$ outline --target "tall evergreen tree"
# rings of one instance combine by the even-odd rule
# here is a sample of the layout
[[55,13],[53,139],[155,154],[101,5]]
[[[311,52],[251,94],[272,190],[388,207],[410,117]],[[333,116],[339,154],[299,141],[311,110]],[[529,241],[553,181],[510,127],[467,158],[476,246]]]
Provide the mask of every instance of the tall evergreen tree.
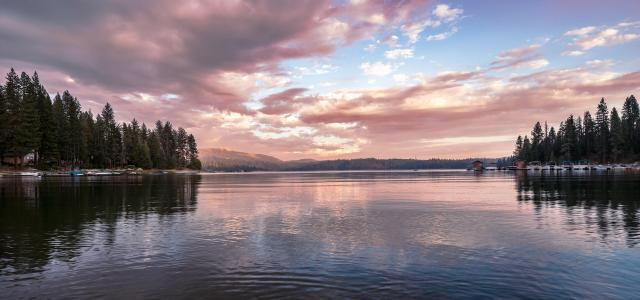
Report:
[[598,155],[600,161],[605,162],[608,160],[610,148],[609,145],[610,138],[609,137],[609,115],[607,105],[604,98],[602,98],[597,108],[595,123],[596,127],[596,147]]
[[197,144],[195,138],[192,134],[189,134],[187,139],[188,153],[189,164],[188,166],[189,168],[198,170],[202,168],[201,162],[198,158],[198,153]]
[[162,128],[160,138],[163,148],[165,155],[165,164],[167,168],[177,168],[177,150],[176,152],[177,147],[176,138],[175,139],[176,134],[171,123],[167,121]]
[[70,137],[67,131],[68,126],[66,117],[65,116],[65,111],[61,96],[57,93],[55,97],[54,96],[52,119],[52,124],[54,124],[54,131],[57,147],[58,152],[56,156],[58,160],[58,165],[64,166],[65,165],[64,161],[68,159],[67,149],[70,142]]
[[625,145],[624,134],[622,128],[622,122],[615,107],[611,109],[610,128],[610,134],[611,156],[611,160],[618,161],[622,158],[625,151]]
[[101,114],[97,114],[95,123],[92,135],[93,136],[92,141],[91,161],[93,167],[103,168],[107,166],[106,145],[106,126]]
[[4,137],[5,141],[6,152],[9,152],[14,158],[14,165],[17,167],[20,162],[16,160],[17,155],[25,151],[20,143],[19,130],[21,127],[22,120],[21,107],[22,106],[21,99],[21,91],[20,80],[13,67],[6,76],[6,83],[4,87],[4,95],[6,106],[5,114],[6,118],[5,125],[7,130]]
[[525,161],[529,161],[533,160],[533,157],[531,149],[531,144],[530,140],[526,134],[523,140],[522,152],[522,156]]
[[17,142],[19,146],[18,150],[16,154],[22,156],[28,153],[34,152],[39,148],[40,140],[40,119],[38,113],[37,97],[36,88],[30,77],[24,72],[22,72],[20,78],[21,94],[20,123],[17,129]]
[[576,143],[575,148],[576,146],[575,152],[577,157],[582,157],[584,153],[584,141],[585,137],[584,134],[584,130],[582,118],[579,115],[578,117],[575,121],[576,137]]
[[62,101],[65,113],[66,123],[66,130],[69,137],[69,143],[66,148],[66,159],[71,166],[78,166],[81,164],[80,155],[83,151],[82,128],[80,120],[81,107],[79,101],[68,92],[65,90],[62,96]]
[[8,133],[9,128],[8,127],[8,122],[7,109],[8,105],[5,96],[4,86],[0,83],[0,166],[4,160],[4,154],[7,149],[7,141],[6,141]]
[[46,169],[53,167],[58,161],[57,157],[58,153],[56,135],[57,133],[53,118],[53,109],[50,97],[44,86],[40,83],[38,73],[34,72],[32,79],[36,93],[40,130],[40,136],[39,147],[37,150],[37,163],[38,167]]
[[531,135],[532,136],[531,141],[532,155],[534,160],[542,160],[543,158],[543,151],[542,144],[544,136],[544,133],[541,126],[540,122],[536,122],[532,130]]
[[177,168],[185,168],[188,164],[188,136],[185,130],[181,127],[177,130],[175,139],[176,141],[177,164]]
[[92,165],[91,160],[92,162],[91,156],[93,152],[93,144],[94,138],[93,136],[95,123],[94,125],[93,115],[90,111],[80,113],[80,128],[81,134],[79,152],[79,159],[82,166],[87,167],[91,167]]
[[571,115],[567,119],[564,124],[564,129],[563,142],[561,150],[563,157],[568,160],[578,159],[577,150],[577,134],[574,117],[575,116]]
[[545,161],[551,162],[555,162],[557,156],[554,150],[554,147],[557,142],[557,138],[555,128],[552,126],[549,131],[547,139],[547,146],[545,156]]
[[627,97],[623,105],[622,110],[622,128],[624,139],[627,143],[626,142],[625,152],[629,155],[636,155],[640,154],[640,109],[637,101],[633,95]]
[[584,137],[582,141],[582,146],[583,156],[586,158],[590,158],[595,151],[595,142],[596,130],[595,123],[593,120],[589,111],[584,112],[583,125]]
[[523,154],[523,140],[521,135],[519,135],[516,140],[515,147],[513,154],[515,158],[520,160],[524,159]]
[[123,151],[122,144],[122,136],[118,125],[115,120],[115,115],[113,109],[109,103],[106,104],[101,113],[102,119],[104,123],[105,139],[105,157],[107,166],[112,168],[121,165],[123,160],[122,155]]
[[160,142],[159,136],[157,131],[153,131],[155,132],[150,133],[148,140],[149,149],[151,162],[153,168],[166,168],[166,160],[165,156],[164,151]]

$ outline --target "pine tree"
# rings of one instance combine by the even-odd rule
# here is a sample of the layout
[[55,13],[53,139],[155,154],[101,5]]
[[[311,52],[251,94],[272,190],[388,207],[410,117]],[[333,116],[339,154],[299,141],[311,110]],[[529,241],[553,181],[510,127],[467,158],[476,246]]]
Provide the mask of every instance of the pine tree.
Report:
[[39,148],[40,140],[40,119],[38,114],[37,95],[37,91],[31,78],[23,71],[20,76],[21,94],[20,123],[17,129],[18,134],[17,134],[19,149],[17,152],[20,156],[34,152]]
[[584,145],[583,147],[585,137],[584,136],[584,131],[582,118],[579,115],[578,117],[575,121],[576,137],[576,148],[575,152],[579,159],[584,156]]
[[554,145],[556,144],[557,140],[555,128],[552,126],[549,131],[547,139],[547,146],[545,154],[545,161],[551,162],[551,161],[555,162],[555,158],[556,156],[554,152]]
[[517,138],[515,145],[516,145],[515,149],[513,153],[514,157],[515,157],[520,160],[522,160],[524,159],[523,154],[523,140],[521,135],[520,134]]
[[564,137],[561,152],[564,158],[567,160],[579,159],[576,149],[577,140],[577,136],[574,117],[575,116],[571,115],[567,119],[564,124]]
[[605,162],[608,160],[610,148],[609,145],[610,138],[609,137],[609,115],[607,105],[603,97],[597,108],[595,124],[596,126],[596,146],[597,151],[600,161]]
[[92,161],[91,155],[93,148],[93,139],[94,126],[95,126],[92,113],[90,111],[86,112],[82,112],[80,115],[80,125],[81,135],[79,151],[79,157],[82,167],[91,167],[92,165],[91,161]]
[[92,142],[91,161],[93,167],[102,168],[106,167],[107,163],[106,150],[106,128],[105,123],[103,120],[102,115],[98,114],[96,117],[95,125],[94,126],[92,135],[93,137]]
[[40,130],[39,129],[40,135],[39,147],[37,150],[37,164],[39,168],[48,169],[54,166],[58,161],[58,152],[56,136],[56,126],[53,117],[53,109],[51,100],[44,86],[40,83],[38,73],[34,72],[32,79],[36,93]]
[[629,96],[631,97],[627,97],[623,105],[622,112],[622,118],[621,122],[624,139],[627,143],[626,142],[625,153],[628,155],[636,155],[640,154],[640,129],[640,109],[637,101],[633,95]]
[[526,161],[530,161],[534,159],[532,159],[531,147],[531,143],[527,135],[525,135],[523,142],[522,151],[523,155],[522,155],[524,160]]
[[582,145],[583,153],[584,157],[589,158],[592,156],[595,151],[595,140],[596,132],[595,123],[593,120],[589,111],[584,112],[583,125],[584,137],[582,141]]
[[611,157],[614,161],[618,161],[622,158],[625,151],[625,145],[624,134],[622,128],[622,122],[615,107],[611,109],[610,128],[610,133]]
[[536,122],[531,133],[532,136],[531,143],[532,150],[533,160],[543,160],[542,155],[543,155],[542,142],[544,137],[544,133],[541,126],[540,122]]
[[167,121],[162,128],[161,138],[161,142],[165,154],[166,168],[176,168],[177,164],[176,142],[175,140],[176,134],[173,128],[171,123]]
[[40,148],[38,152],[38,161],[41,167],[49,168],[57,164],[59,158],[58,145],[56,137],[57,135],[57,124],[55,121],[53,111],[53,106],[48,93],[42,100],[40,105],[41,107],[40,111],[41,123],[41,137]]
[[104,123],[105,143],[105,153],[106,165],[111,168],[121,165],[123,160],[122,135],[119,127],[115,120],[115,117],[113,109],[109,103],[106,104],[101,113],[102,119]]
[[80,155],[84,150],[82,149],[83,145],[82,136],[82,127],[80,121],[81,106],[78,100],[65,90],[62,96],[62,101],[65,113],[67,134],[69,135],[69,143],[66,148],[67,160],[72,166],[78,166],[81,164]]
[[69,146],[71,142],[70,138],[70,134],[68,131],[69,125],[66,116],[65,108],[61,97],[58,93],[54,98],[53,107],[53,119],[55,124],[56,130],[56,137],[58,152],[59,166],[65,166],[70,157],[69,150]]
[[21,105],[22,107],[21,98],[21,90],[20,81],[14,69],[12,68],[6,77],[6,83],[4,87],[4,95],[6,107],[6,124],[5,143],[6,151],[12,154],[14,158],[13,164],[17,167],[20,162],[16,160],[17,156],[25,150],[20,146],[19,134],[19,130],[21,126]]
[[151,162],[153,168],[166,168],[166,161],[164,151],[160,142],[157,131],[153,131],[149,136],[148,141]]
[[7,104],[7,100],[5,96],[4,86],[0,83],[0,167],[4,159],[4,154],[7,149],[7,141],[6,141],[9,128],[7,122],[8,118],[7,113],[8,115],[7,109],[8,105]]
[[192,134],[189,134],[188,138],[187,139],[188,150],[189,164],[188,166],[190,169],[199,170],[202,168],[202,164],[198,158],[198,153],[197,144],[195,138]]
[[176,142],[177,164],[178,168],[185,168],[188,164],[188,146],[187,144],[188,140],[188,136],[185,130],[180,127],[177,131],[175,140]]

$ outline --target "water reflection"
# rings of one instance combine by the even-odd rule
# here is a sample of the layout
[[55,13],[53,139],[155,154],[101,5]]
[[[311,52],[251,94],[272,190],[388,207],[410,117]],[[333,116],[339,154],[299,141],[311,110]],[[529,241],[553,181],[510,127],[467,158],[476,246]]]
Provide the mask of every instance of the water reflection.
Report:
[[538,217],[543,219],[550,214],[560,210],[564,212],[565,223],[569,226],[569,230],[579,228],[588,232],[596,232],[604,243],[623,235],[629,247],[637,246],[640,241],[640,235],[638,210],[640,209],[640,176],[633,174],[620,175],[612,174],[571,174],[550,175],[530,174],[524,172],[516,174],[517,189],[518,193],[517,198],[520,202],[532,204]]
[[80,253],[84,247],[91,247],[91,235],[98,232],[103,235],[105,244],[113,244],[117,234],[117,224],[125,219],[133,222],[144,219],[151,215],[156,215],[162,218],[172,218],[196,210],[197,187],[201,180],[200,176],[146,176],[144,177],[123,177],[75,179],[69,178],[38,179],[30,178],[12,178],[0,180],[0,236],[2,240],[0,244],[0,275],[7,274],[36,272],[52,260],[67,262],[73,261]]
[[547,177],[498,172],[483,173],[441,171],[435,172],[392,172],[228,174],[97,179],[0,180],[0,268],[0,288],[8,298],[37,296],[43,298],[299,298],[311,295],[323,298],[528,298],[629,298],[638,294],[640,258],[635,247],[638,242],[638,177],[582,176]]

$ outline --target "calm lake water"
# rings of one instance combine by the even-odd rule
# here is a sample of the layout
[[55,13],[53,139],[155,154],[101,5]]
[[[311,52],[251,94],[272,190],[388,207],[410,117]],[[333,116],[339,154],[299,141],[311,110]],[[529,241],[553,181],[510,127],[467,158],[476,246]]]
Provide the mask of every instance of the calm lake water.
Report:
[[291,173],[179,175],[102,178],[0,178],[0,298],[192,298],[196,297],[277,298],[390,298],[413,297],[448,298],[608,298],[631,299],[640,297],[640,175],[561,175],[545,176],[497,172],[481,174],[461,171],[407,172]]

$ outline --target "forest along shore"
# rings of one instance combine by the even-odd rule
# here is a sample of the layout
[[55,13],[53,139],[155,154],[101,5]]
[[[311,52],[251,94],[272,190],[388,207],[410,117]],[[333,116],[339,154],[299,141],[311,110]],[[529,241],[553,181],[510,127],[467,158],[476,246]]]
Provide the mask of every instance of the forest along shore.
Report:
[[62,94],[57,93],[52,97],[41,82],[36,71],[31,77],[23,71],[19,76],[12,67],[3,86],[0,82],[0,172],[3,165],[18,170],[26,168],[35,168],[41,170],[112,169],[142,168],[147,169],[201,169],[196,140],[194,136],[181,127],[175,128],[171,122],[157,120],[154,128],[148,128],[144,122],[139,122],[134,118],[130,123],[118,121],[113,107],[107,102],[101,112],[95,115],[89,110],[83,111],[80,101],[66,89]]
[[14,170],[0,170],[0,177],[67,177],[90,176],[125,176],[148,175],[179,174],[197,174],[201,171],[188,169],[139,169],[86,169],[67,171],[42,171],[34,169]]

